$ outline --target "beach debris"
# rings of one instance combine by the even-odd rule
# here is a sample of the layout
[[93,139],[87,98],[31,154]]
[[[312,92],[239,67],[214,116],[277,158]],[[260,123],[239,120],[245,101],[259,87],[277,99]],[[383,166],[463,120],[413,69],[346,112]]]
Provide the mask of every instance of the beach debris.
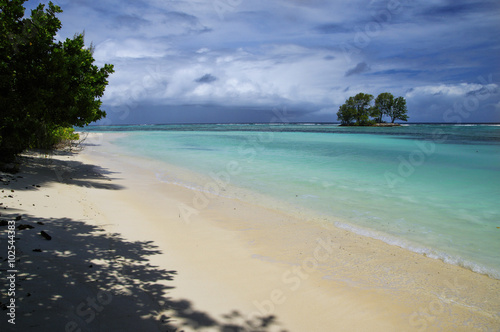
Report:
[[26,224],[22,224],[18,226],[18,230],[33,229],[34,227],[34,226]]
[[49,234],[44,231],[41,231],[40,234],[47,240],[51,240],[52,238]]

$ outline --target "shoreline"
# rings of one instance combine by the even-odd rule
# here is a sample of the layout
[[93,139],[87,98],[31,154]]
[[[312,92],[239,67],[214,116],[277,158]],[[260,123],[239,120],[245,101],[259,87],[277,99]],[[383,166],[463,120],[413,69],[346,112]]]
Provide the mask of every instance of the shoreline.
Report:
[[[187,209],[195,194],[192,190],[174,184],[160,183],[151,168],[141,166],[141,160],[105,153],[108,134],[100,134],[103,140],[87,146],[79,155],[55,156],[56,166],[39,173],[36,165],[23,169],[17,182],[45,178],[45,184],[38,190],[16,189],[15,196],[23,206],[9,212],[8,216],[20,215],[39,230],[36,221],[42,219],[49,234],[56,234],[50,242],[34,236],[43,252],[39,253],[26,249],[27,262],[38,254],[54,253],[49,260],[57,267],[59,258],[71,259],[74,248],[67,242],[65,248],[51,249],[49,245],[60,245],[57,234],[64,236],[73,223],[92,228],[92,232],[103,234],[102,240],[109,249],[109,256],[93,252],[81,252],[82,261],[89,261],[103,278],[91,278],[95,284],[87,293],[111,292],[114,299],[99,312],[95,309],[93,322],[87,322],[74,311],[69,315],[59,316],[58,321],[70,318],[81,326],[115,326],[118,316],[134,326],[150,326],[152,330],[164,328],[210,331],[233,325],[251,330],[244,320],[259,322],[259,317],[276,316],[276,323],[261,329],[267,331],[285,329],[291,331],[354,330],[407,331],[473,329],[484,330],[500,325],[500,301],[495,295],[500,291],[500,281],[369,238],[358,235],[315,220],[302,220],[277,211],[226,197],[212,196],[208,208],[198,211]],[[31,296],[20,302],[20,312],[35,310],[30,319],[44,319],[33,300],[34,292],[30,289]],[[77,287],[62,296],[70,307],[76,308],[86,298]],[[127,251],[120,253],[116,248],[140,243],[152,251],[139,257]],[[66,265],[70,272],[86,280],[90,267]],[[53,284],[39,295],[39,300],[46,301],[58,293]],[[37,286],[33,281],[25,280],[26,289]],[[24,234],[34,230],[22,230],[19,243],[25,242]],[[32,266],[25,266],[25,274],[34,274]],[[46,279],[59,279],[48,270]],[[140,311],[145,318],[129,318]],[[143,309],[131,304],[138,299]],[[64,304],[58,299],[49,301],[53,304]],[[48,220],[57,220],[52,227]],[[54,315],[49,309],[44,315]],[[69,280],[59,280],[63,285]]]
[[[486,275],[494,279],[500,280],[500,269],[473,260],[465,256],[459,256],[456,252],[443,250],[442,248],[427,245],[406,237],[402,237],[386,232],[351,223],[347,219],[338,217],[339,215],[331,212],[319,211],[291,201],[273,197],[269,195],[249,189],[244,189],[236,184],[238,176],[241,172],[242,163],[235,159],[229,162],[225,163],[225,167],[220,167],[210,175],[204,174],[149,157],[139,157],[118,146],[117,148],[123,156],[128,156],[130,162],[134,159],[141,160],[142,164],[147,164],[150,170],[154,171],[156,177],[160,182],[174,184],[190,189],[195,192],[191,204],[187,204],[184,213],[188,215],[194,210],[204,210],[212,199],[207,195],[211,192],[216,195],[231,199],[242,200],[255,205],[283,212],[297,219],[317,220],[354,233],[363,236],[378,240],[392,246],[396,246],[421,255],[440,260],[446,263],[464,268],[476,273]],[[125,133],[107,133],[118,138],[129,134]],[[299,199],[304,196],[296,195]]]

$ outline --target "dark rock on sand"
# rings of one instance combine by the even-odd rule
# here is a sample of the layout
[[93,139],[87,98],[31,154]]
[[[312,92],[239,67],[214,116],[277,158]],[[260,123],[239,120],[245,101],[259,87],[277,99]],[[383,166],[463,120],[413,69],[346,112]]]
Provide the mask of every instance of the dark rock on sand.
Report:
[[47,240],[51,240],[52,238],[51,236],[44,231],[41,231],[40,234]]
[[34,227],[35,226],[24,224],[22,224],[18,226],[18,230],[33,229]]

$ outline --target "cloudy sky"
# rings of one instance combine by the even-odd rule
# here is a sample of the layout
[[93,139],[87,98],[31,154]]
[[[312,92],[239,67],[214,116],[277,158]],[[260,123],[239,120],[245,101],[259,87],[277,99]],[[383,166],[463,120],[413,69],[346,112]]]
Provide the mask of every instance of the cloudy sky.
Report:
[[[294,122],[335,122],[337,109],[348,97],[363,92],[375,95],[387,91],[406,98],[411,122],[500,122],[500,2],[496,0],[465,1],[461,0],[376,0],[370,1],[296,0],[54,0],[65,11],[59,15],[63,25],[58,38],[72,37],[75,32],[85,31],[86,42],[95,46],[94,56],[98,65],[113,63],[116,71],[110,78],[103,101],[108,117],[104,124],[218,122],[265,122],[274,117],[276,112],[285,113],[284,120]],[[41,1],[30,0],[26,5],[31,9]]]

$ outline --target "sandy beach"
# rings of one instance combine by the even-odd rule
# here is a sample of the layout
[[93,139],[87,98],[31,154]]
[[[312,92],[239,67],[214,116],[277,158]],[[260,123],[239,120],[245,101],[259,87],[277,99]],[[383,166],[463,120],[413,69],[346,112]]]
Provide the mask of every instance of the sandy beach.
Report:
[[[24,156],[20,173],[11,175],[1,172],[0,218],[6,224],[0,227],[2,271],[0,331],[367,331],[497,331],[500,327],[500,281],[477,273],[337,228],[316,218],[303,218],[248,202],[199,192],[158,178],[158,164],[149,160],[114,154],[109,142],[116,134],[90,134],[80,152],[59,152],[53,155],[29,154]],[[15,225],[15,325],[9,322],[9,282],[7,270],[8,222],[17,218]]]

